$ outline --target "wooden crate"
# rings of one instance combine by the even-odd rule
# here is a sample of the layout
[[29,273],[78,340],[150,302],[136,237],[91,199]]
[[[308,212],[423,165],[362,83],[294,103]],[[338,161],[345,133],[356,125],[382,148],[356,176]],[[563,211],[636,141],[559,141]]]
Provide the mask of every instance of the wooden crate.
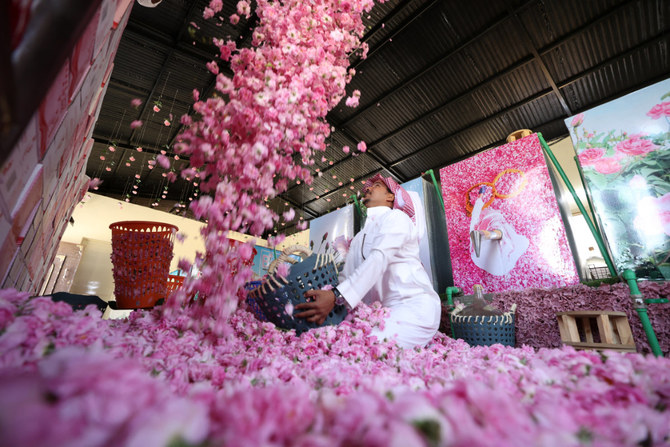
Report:
[[[624,312],[606,311],[573,311],[556,313],[562,342],[577,349],[594,349],[601,350],[605,349],[636,352],[636,348],[627,317]],[[594,334],[592,328],[592,320],[596,321],[598,333]]]

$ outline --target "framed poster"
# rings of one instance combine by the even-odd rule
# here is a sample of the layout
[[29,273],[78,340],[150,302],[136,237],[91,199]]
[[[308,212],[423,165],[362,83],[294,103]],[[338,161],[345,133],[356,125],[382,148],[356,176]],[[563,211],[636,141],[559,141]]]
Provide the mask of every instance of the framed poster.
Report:
[[618,270],[633,269],[639,278],[660,279],[670,280],[670,79],[658,83],[569,118],[566,121],[598,222],[611,251],[614,263]]
[[533,134],[522,139],[475,155],[467,159],[441,169],[440,173],[454,283],[466,293],[472,293],[474,284],[482,284],[486,292],[559,287],[579,282],[579,277],[569,245],[549,173],[538,136]]

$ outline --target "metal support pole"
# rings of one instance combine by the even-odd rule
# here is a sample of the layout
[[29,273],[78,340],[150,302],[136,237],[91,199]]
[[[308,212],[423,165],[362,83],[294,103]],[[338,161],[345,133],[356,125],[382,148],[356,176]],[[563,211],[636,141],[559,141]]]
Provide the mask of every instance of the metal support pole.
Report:
[[663,357],[663,355],[655,333],[651,324],[643,297],[638,287],[635,273],[629,269],[625,269],[622,275],[623,278],[627,283],[630,289],[630,294],[633,301],[633,305],[641,321],[650,346],[654,355],[658,357]]
[[601,252],[609,270],[611,276],[616,277],[617,275],[613,263],[605,246],[603,239],[601,235],[588,215],[581,201],[577,195],[571,183],[549,147],[543,137],[541,133],[538,132],[537,134],[541,144],[547,155],[558,172],[569,191],[573,197],[589,228],[592,233]]
[[437,194],[438,197],[442,206],[442,211],[445,212],[445,208],[444,201],[435,176],[434,173],[433,169],[430,169],[423,174],[425,175],[429,175],[434,186],[436,190]]

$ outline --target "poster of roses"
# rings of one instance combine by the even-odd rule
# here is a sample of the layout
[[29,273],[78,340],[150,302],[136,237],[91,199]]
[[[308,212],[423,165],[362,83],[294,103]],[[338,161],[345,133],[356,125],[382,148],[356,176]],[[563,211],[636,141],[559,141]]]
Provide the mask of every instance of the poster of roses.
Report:
[[566,120],[594,209],[618,270],[633,269],[639,278],[660,279],[670,280],[670,78],[663,81],[577,115]]

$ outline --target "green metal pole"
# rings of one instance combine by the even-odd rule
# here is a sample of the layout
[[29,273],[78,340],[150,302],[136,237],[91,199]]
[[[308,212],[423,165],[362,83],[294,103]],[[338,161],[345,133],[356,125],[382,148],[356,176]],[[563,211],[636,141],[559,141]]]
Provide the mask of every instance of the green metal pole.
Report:
[[354,205],[359,214],[360,217],[364,217],[364,214],[361,207],[356,195],[352,193],[351,197],[354,201]]
[[571,183],[549,147],[543,137],[541,133],[538,132],[537,134],[542,146],[570,192],[591,231],[602,254],[612,277],[617,277],[616,271],[607,251],[601,235],[597,230],[594,224],[588,215],[581,201],[577,195]]
[[625,269],[622,275],[623,279],[626,280],[631,292],[631,297],[633,301],[634,308],[638,315],[641,321],[650,346],[654,355],[658,357],[663,357],[656,335],[651,324],[643,298],[637,284],[635,273],[629,269]]
[[445,207],[444,202],[441,191],[440,191],[436,178],[432,169],[427,170],[424,175],[429,175],[434,186],[436,190],[437,194],[438,197],[442,206],[442,211],[445,212]]

